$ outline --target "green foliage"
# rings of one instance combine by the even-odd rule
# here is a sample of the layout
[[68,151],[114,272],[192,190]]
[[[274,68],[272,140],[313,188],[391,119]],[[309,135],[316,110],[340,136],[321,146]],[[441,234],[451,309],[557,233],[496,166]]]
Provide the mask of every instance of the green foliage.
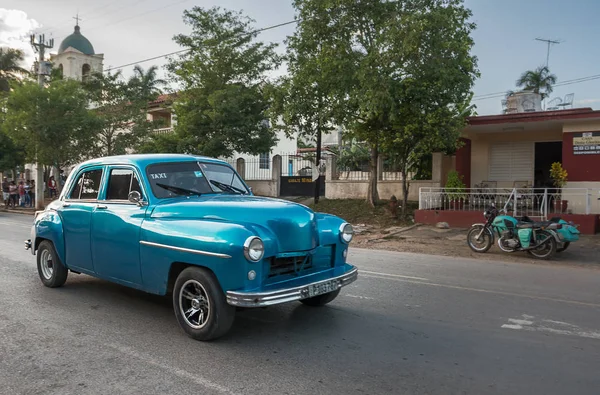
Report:
[[[470,54],[474,42],[470,35],[475,26],[470,20],[472,12],[464,7],[462,0],[409,0],[398,2],[371,0],[358,2],[354,0],[295,0],[294,5],[301,20],[298,27],[319,44],[314,59],[320,67],[337,123],[343,124],[354,137],[369,144],[371,151],[371,170],[373,175],[379,148],[397,157],[402,171],[404,196],[408,196],[407,174],[413,163],[430,152],[451,150],[457,147],[460,131],[466,122],[466,115],[474,109],[470,104],[470,92],[477,74],[476,58]],[[371,194],[376,195],[376,177],[371,176]]]
[[[154,129],[155,124],[147,120],[146,109],[149,101],[156,97],[156,92],[149,90],[153,83],[150,79],[141,79],[136,75],[129,81],[125,81],[120,72],[103,74],[98,73],[91,76],[83,84],[91,99],[97,121],[95,132],[95,146],[90,156],[105,156],[125,154],[127,150],[134,147]],[[140,81],[144,81],[146,85],[142,85]]]
[[362,171],[369,165],[370,155],[368,147],[363,144],[359,144],[355,142],[349,146],[342,147],[338,152],[337,165],[339,170],[346,171]]
[[555,186],[559,188],[563,188],[567,183],[568,175],[567,171],[563,168],[561,162],[555,162],[551,164],[550,175],[552,179]]
[[6,105],[7,112],[2,127],[4,132],[11,137],[16,145],[23,148],[26,158],[29,162],[38,161],[45,165],[63,167],[77,163],[88,155],[94,147],[94,131],[97,126],[97,119],[88,108],[89,102],[88,95],[82,88],[79,82],[71,80],[58,80],[49,83],[46,89],[41,89],[37,84],[30,82],[15,87],[8,98]]
[[20,65],[24,63],[24,55],[21,50],[8,48],[0,48],[0,92],[6,92],[10,91],[12,85],[16,82],[29,75],[29,72]]
[[258,33],[252,31],[253,20],[237,12],[227,11],[217,7],[209,8],[196,7],[184,13],[184,20],[191,28],[190,35],[180,34],[173,39],[182,47],[189,50],[170,62],[168,68],[175,80],[183,88],[173,107],[178,120],[174,130],[175,136],[166,138],[153,136],[150,141],[145,141],[140,150],[146,152],[154,152],[164,149],[167,142],[168,147],[178,152],[229,157],[234,151],[253,154],[268,152],[276,142],[274,131],[267,122],[270,100],[267,93],[270,89],[265,76],[281,63],[274,44],[265,44],[257,40]]
[[166,81],[157,77],[158,66],[151,66],[146,72],[140,65],[134,65],[134,74],[127,83],[129,90],[131,96],[148,102],[156,99],[156,97],[162,93],[162,87],[166,85]]
[[447,196],[452,200],[457,200],[466,198],[465,189],[466,187],[463,181],[463,177],[456,171],[450,171],[448,174],[446,183],[445,188]]
[[553,92],[553,87],[556,83],[557,79],[556,75],[552,74],[547,66],[541,66],[534,70],[530,70],[523,73],[516,82],[516,85],[526,91],[532,91],[541,95],[542,99],[547,97]]

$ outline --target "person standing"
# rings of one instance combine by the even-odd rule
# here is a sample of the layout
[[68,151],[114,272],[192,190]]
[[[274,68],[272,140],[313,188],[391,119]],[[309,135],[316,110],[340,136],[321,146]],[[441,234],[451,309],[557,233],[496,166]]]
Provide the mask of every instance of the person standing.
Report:
[[22,179],[20,182],[19,180],[18,189],[19,199],[18,204],[20,207],[24,207],[25,203],[25,192],[24,183]]
[[50,176],[49,180],[48,181],[49,196],[51,199],[56,196],[57,188],[57,184],[55,179],[54,176]]
[[31,201],[32,203],[31,196],[31,187],[30,180],[26,180],[24,187],[25,193],[25,197],[24,195],[25,201],[25,205],[26,207],[30,207],[32,206]]
[[3,199],[5,207],[8,207],[10,196],[9,184],[8,179],[7,177],[4,177],[2,183],[2,187]]
[[9,201],[9,205],[12,205],[14,209],[16,207],[18,203],[18,189],[16,184],[15,181],[11,181],[9,187],[9,192],[10,196]]

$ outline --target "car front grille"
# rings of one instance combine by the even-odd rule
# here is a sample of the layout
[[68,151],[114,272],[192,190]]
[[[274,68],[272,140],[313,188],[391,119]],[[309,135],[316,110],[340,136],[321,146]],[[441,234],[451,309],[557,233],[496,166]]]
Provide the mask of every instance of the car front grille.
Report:
[[272,277],[281,275],[299,273],[311,269],[313,266],[313,259],[312,255],[308,254],[308,255],[284,257],[276,257],[272,258],[270,264],[270,268],[268,277]]

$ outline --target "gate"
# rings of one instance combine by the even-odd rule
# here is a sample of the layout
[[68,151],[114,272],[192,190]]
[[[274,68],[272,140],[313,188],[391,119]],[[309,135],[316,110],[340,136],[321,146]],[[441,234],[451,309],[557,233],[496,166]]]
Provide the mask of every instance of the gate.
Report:
[[[280,186],[280,196],[314,196],[315,183],[310,176],[282,176]],[[325,196],[325,176],[321,175],[318,180],[320,192],[320,196]]]

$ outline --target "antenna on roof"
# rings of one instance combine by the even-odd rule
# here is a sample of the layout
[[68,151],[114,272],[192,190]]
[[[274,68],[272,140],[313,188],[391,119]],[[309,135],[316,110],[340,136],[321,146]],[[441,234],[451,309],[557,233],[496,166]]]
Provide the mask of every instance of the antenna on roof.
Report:
[[547,44],[547,56],[546,67],[548,67],[549,63],[550,46],[553,44],[560,44],[561,42],[561,41],[545,39],[540,38],[536,38],[535,40],[548,43]]

